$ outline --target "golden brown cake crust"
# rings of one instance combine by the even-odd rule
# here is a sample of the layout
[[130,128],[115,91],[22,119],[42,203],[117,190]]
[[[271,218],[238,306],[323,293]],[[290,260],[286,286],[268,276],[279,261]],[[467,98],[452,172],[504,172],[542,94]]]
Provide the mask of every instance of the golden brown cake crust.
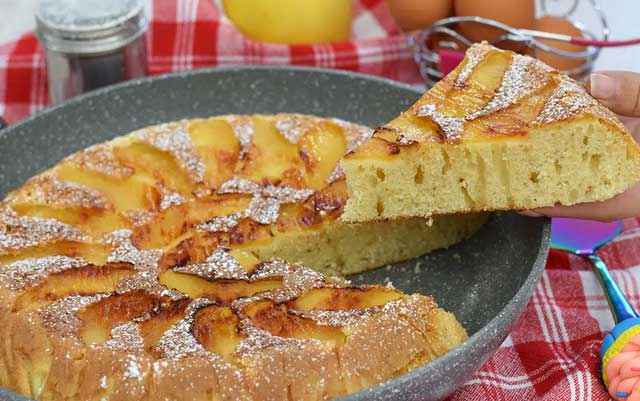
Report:
[[[298,115],[232,116],[178,122],[147,128],[71,156],[54,168],[34,178],[0,202],[0,385],[42,401],[123,400],[324,400],[358,391],[389,379],[445,353],[466,339],[464,328],[428,296],[405,295],[391,287],[360,286],[310,270],[293,261],[306,258],[330,272],[344,273],[347,266],[357,271],[416,256],[435,247],[446,246],[467,237],[485,221],[484,215],[437,220],[431,229],[421,220],[347,226],[337,221],[347,200],[342,172],[334,166],[343,153],[361,143],[370,133],[366,128],[338,120]],[[359,246],[334,242],[376,239],[371,254],[349,259]],[[271,256],[292,257],[292,262]],[[306,249],[317,241],[316,250]]]

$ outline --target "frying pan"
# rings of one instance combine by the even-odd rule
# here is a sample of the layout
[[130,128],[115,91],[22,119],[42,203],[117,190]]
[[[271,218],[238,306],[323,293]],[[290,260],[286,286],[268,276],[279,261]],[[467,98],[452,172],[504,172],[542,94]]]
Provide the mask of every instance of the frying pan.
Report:
[[[39,113],[0,131],[0,197],[27,179],[75,151],[148,125],[175,120],[232,113],[264,113],[293,112],[335,117],[375,127],[391,119],[414,102],[421,94],[411,87],[391,81],[353,73],[309,68],[274,67],[230,67],[159,76],[131,81],[89,93]],[[492,354],[505,339],[514,321],[522,311],[542,274],[549,245],[550,226],[547,220],[531,219],[513,213],[495,213],[487,224],[471,239],[445,250],[440,250],[420,258],[350,277],[357,283],[382,283],[390,280],[398,288],[409,293],[433,294],[439,304],[456,315],[471,336],[466,342],[443,356],[393,380],[347,397],[342,400],[418,400],[422,401],[442,399],[464,383]],[[0,401],[22,401],[26,400],[0,389]]]

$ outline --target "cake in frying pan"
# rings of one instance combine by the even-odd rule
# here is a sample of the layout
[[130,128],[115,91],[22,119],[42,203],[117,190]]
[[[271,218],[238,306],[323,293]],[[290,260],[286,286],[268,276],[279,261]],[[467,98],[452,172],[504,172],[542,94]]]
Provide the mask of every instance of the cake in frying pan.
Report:
[[353,285],[332,275],[344,275],[411,258],[468,238],[487,218],[484,214],[461,215],[350,224],[339,221],[348,195],[338,160],[369,137],[371,130],[338,120],[299,115],[251,116],[233,115],[152,126],[77,153],[30,180],[0,203],[0,386],[41,401],[128,400],[322,400],[353,393],[402,374],[449,351],[468,336],[453,315],[439,308],[429,296],[404,294],[391,287]]
[[481,43],[472,46],[459,66],[427,92],[407,111],[375,131],[374,136],[348,155],[342,162],[348,188],[348,201],[342,218],[346,221],[362,221],[492,210],[523,209],[605,200],[625,190],[640,179],[640,148],[615,115],[589,95],[581,84],[535,59]]

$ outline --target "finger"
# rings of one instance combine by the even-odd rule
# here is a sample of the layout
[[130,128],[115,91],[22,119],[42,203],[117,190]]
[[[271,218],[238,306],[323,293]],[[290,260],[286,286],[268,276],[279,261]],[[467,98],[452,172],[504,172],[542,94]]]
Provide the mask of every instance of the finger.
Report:
[[636,377],[636,376],[625,378],[622,376],[623,378],[618,385],[614,394],[614,398],[623,399],[623,400],[633,393],[633,391],[636,387],[640,378]]
[[633,117],[640,117],[640,74],[631,72],[619,71],[602,71],[591,74],[587,86],[592,96],[616,113],[626,116]]
[[630,132],[636,141],[640,143],[640,118],[628,117],[622,116],[618,116],[620,120]]
[[517,212],[528,217],[544,217],[546,216],[542,214],[533,210],[521,210]]
[[640,181],[623,193],[618,195],[611,199],[601,202],[591,202],[568,206],[557,206],[534,209],[521,213],[534,217],[542,216],[551,217],[564,217],[584,219],[604,221],[612,221],[632,217],[640,216]]

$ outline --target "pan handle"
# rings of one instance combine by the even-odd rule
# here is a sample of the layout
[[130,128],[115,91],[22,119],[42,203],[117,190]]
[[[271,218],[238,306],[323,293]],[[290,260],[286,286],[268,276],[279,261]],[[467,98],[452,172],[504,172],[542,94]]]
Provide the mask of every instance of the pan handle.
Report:
[[0,129],[2,129],[8,126],[8,125],[5,120],[0,117]]

